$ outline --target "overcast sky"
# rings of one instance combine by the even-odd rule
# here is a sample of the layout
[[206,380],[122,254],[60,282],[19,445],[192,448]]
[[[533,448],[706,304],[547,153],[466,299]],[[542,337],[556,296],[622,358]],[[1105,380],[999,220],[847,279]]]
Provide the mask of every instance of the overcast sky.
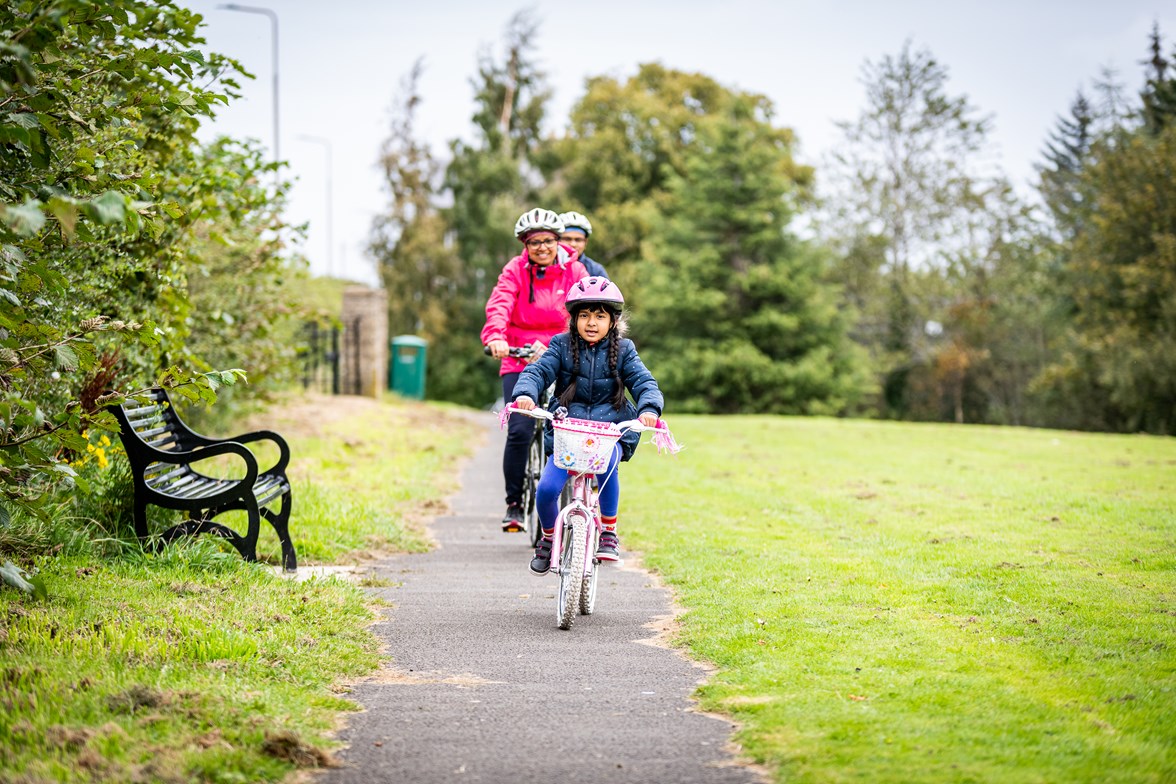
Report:
[[[387,202],[375,164],[400,81],[420,56],[425,59],[418,133],[443,157],[450,138],[471,136],[472,86],[479,48],[501,54],[503,31],[514,12],[527,8],[541,20],[537,59],[555,91],[547,131],[559,134],[589,75],[631,76],[639,63],[658,61],[669,67],[706,74],[729,87],[767,95],[776,104],[777,122],[797,132],[799,160],[814,164],[840,137],[834,122],[854,119],[864,106],[861,64],[899,51],[906,40],[929,50],[950,69],[949,93],[967,95],[975,108],[994,117],[993,141],[1005,172],[1027,189],[1046,136],[1079,88],[1087,88],[1105,66],[1114,67],[1131,91],[1139,88],[1150,28],[1158,21],[1170,56],[1176,34],[1176,3],[1171,0],[991,0],[980,2],[846,0],[842,2],[729,0],[600,0],[591,3],[472,0],[397,2],[390,0],[246,0],[240,4],[268,7],[279,16],[279,93],[280,151],[296,181],[288,217],[311,225],[304,250],[313,271],[375,284],[374,266],[364,252],[372,218]],[[236,58],[258,78],[245,85],[245,95],[201,132],[204,139],[221,133],[273,143],[273,76],[270,21],[263,15],[218,9],[219,0],[178,0],[204,15],[208,48]],[[327,140],[332,157],[332,242],[327,241],[326,144],[304,140],[307,135]]]

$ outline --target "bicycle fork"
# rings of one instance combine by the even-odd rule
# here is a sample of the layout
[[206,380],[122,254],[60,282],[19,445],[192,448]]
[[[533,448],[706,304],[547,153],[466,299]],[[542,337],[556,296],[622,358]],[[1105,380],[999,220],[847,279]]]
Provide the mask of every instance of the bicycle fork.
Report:
[[[562,574],[564,566],[562,559],[565,531],[570,531],[572,536],[581,536],[585,537],[584,559],[582,575],[590,575],[596,564],[595,553],[599,532],[599,521],[593,510],[595,503],[594,492],[588,482],[588,475],[577,475],[574,480],[573,499],[560,510],[554,525],[552,547],[553,559],[552,570],[557,574]],[[585,495],[591,504],[585,502]]]

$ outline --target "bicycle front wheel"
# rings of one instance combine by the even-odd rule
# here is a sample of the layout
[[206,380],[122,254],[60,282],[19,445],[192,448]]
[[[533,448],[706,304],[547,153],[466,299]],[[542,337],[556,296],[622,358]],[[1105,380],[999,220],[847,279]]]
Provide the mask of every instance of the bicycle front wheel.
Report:
[[570,629],[573,625],[580,602],[584,580],[587,528],[588,522],[582,514],[571,514],[565,526],[560,558],[560,588],[557,599],[557,624],[560,629]]

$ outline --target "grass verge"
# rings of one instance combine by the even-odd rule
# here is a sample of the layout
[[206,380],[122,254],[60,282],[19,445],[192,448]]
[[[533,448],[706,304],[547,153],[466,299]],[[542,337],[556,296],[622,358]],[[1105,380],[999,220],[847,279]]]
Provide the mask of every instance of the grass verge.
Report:
[[[341,682],[368,673],[379,663],[375,639],[367,628],[375,614],[358,586],[336,579],[297,582],[280,577],[264,564],[247,564],[216,541],[205,538],[148,557],[132,546],[111,557],[72,541],[62,554],[35,559],[49,596],[41,600],[8,588],[0,589],[0,780],[16,782],[278,782],[294,769],[330,766],[331,733],[340,711],[353,710]],[[436,510],[455,482],[454,465],[478,430],[440,407],[325,397],[294,402],[263,421],[290,440],[296,489],[291,529],[303,564],[355,559],[376,550],[425,547],[424,535],[414,521]],[[277,562],[277,540],[263,521],[260,552]]]
[[676,458],[658,457],[648,445],[625,472],[623,523],[628,543],[646,552],[648,565],[662,573],[684,607],[680,643],[722,670],[700,693],[704,708],[729,713],[743,725],[738,737],[751,757],[769,765],[780,782],[965,782],[1158,782],[1176,780],[1176,608],[1176,440],[1035,430],[764,417],[677,417],[674,430],[688,448]]

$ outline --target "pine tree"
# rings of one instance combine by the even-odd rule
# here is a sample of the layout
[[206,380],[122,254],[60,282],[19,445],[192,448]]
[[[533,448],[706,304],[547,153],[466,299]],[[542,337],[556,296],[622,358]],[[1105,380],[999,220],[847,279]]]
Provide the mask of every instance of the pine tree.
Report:
[[1147,66],[1145,87],[1142,92],[1142,111],[1144,126],[1151,135],[1157,135],[1170,125],[1176,117],[1176,78],[1169,77],[1168,72],[1171,62],[1162,55],[1162,39],[1157,23],[1153,28],[1150,38],[1150,58],[1143,62]]
[[789,132],[755,118],[765,115],[766,99],[744,98],[735,103],[731,111],[698,124],[699,144],[685,157],[683,174],[670,176],[663,212],[645,246],[651,257],[645,262],[642,286],[633,293],[635,337],[675,410],[727,412],[838,413],[851,408],[862,395],[859,357],[847,340],[832,292],[821,286],[822,257],[787,231],[800,189],[793,179]]
[[1040,191],[1058,226],[1064,234],[1071,237],[1078,231],[1084,200],[1078,188],[1079,176],[1087,160],[1094,140],[1094,114],[1091,104],[1080,90],[1071,105],[1069,117],[1059,117],[1054,128],[1050,133],[1044,153],[1045,164],[1038,167],[1040,178]]

